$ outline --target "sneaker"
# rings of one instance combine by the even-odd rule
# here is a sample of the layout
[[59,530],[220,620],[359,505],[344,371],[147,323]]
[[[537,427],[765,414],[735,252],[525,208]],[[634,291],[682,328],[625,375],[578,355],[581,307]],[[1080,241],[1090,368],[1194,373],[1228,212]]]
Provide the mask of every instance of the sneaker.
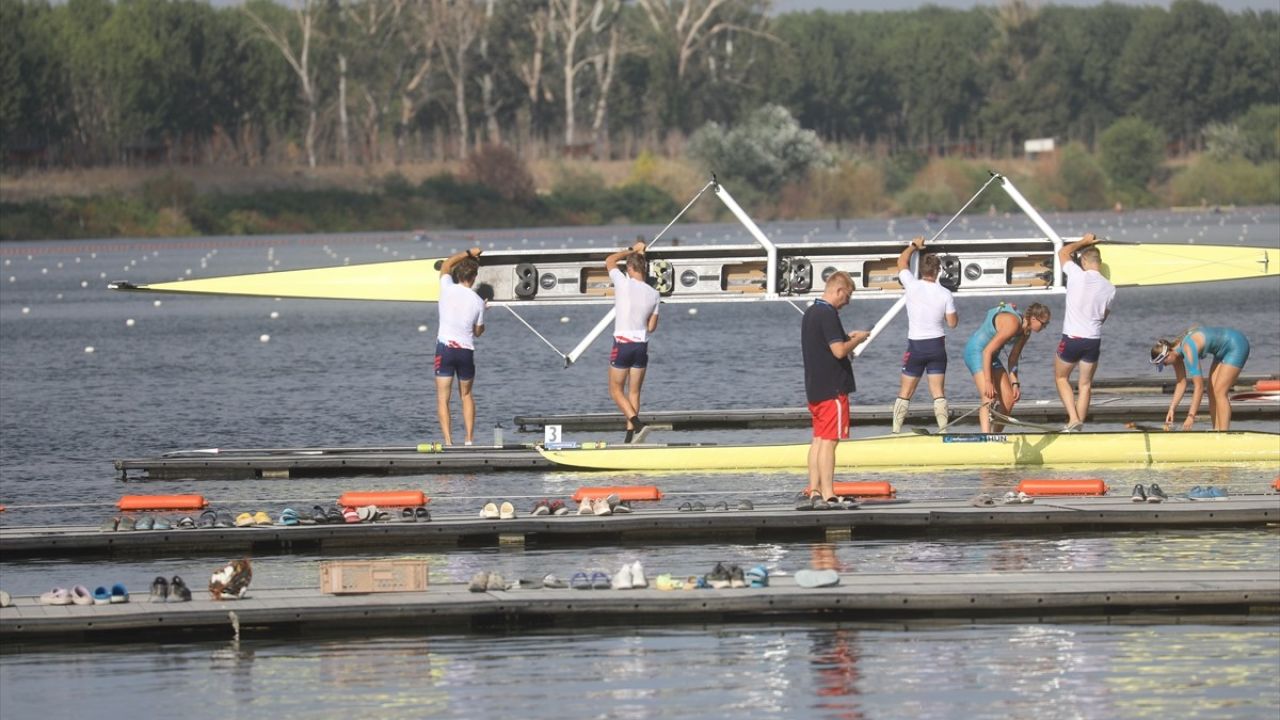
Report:
[[416,515],[415,508],[411,507],[404,507],[401,512],[400,518],[402,522],[416,522]]
[[557,499],[552,501],[549,506],[552,515],[559,516],[570,514],[570,510],[565,505],[563,501]]
[[605,499],[606,502],[611,509],[617,506],[621,501],[620,495],[614,493],[609,495]]
[[427,508],[423,506],[418,506],[413,509],[415,520],[417,522],[431,522],[431,516]]
[[547,574],[542,579],[542,584],[544,588],[553,589],[563,589],[569,586],[567,583],[554,574]]
[[499,517],[504,520],[515,519],[517,515],[513,504],[508,501],[504,501],[500,507]]
[[630,568],[632,584],[633,588],[644,588],[648,587],[648,582],[641,562],[637,560],[631,564]]
[[737,511],[749,511],[754,510],[754,505],[752,501],[748,499],[743,499],[738,502],[737,507]]
[[170,582],[170,597],[176,600],[184,602],[191,601],[192,597],[191,591],[180,576],[174,575]]
[[628,514],[632,512],[632,508],[629,501],[624,500],[616,504],[611,510],[616,514]]
[[593,508],[594,502],[592,498],[584,497],[580,502],[577,515],[590,515],[594,512]]
[[489,572],[487,580],[487,589],[490,591],[500,591],[505,589],[506,585],[505,580],[502,575],[496,572]]
[[1147,500],[1151,503],[1159,503],[1168,499],[1168,495],[1162,490],[1158,484],[1152,483],[1147,490]]
[[591,574],[590,585],[592,589],[608,589],[612,586],[612,581],[608,574],[602,571],[596,571]]
[[135,522],[135,529],[141,531],[149,531],[154,529],[154,518],[148,515],[144,515]]
[[344,507],[341,512],[344,523],[351,524],[356,524],[360,523],[362,519],[358,510],[353,507]]
[[169,585],[168,581],[165,577],[157,576],[151,585],[150,602],[166,602],[169,595]]
[[839,584],[839,576],[837,572],[833,570],[819,570],[803,569],[795,573],[795,581],[800,587],[807,588],[817,588],[833,586]]
[[126,515],[121,517],[118,523],[117,530],[122,531],[133,531],[136,527],[136,519],[131,516]]
[[1025,504],[1031,504],[1035,502],[1034,498],[1030,496],[1024,491],[1018,491],[1018,499],[1020,503]]
[[1064,425],[1062,432],[1067,433],[1083,432],[1083,422],[1077,421]]
[[493,502],[488,502],[483,507],[478,516],[485,519],[498,519],[500,514],[497,504]]
[[730,587],[732,582],[729,570],[724,567],[722,563],[717,563],[713,571],[706,576],[707,584],[714,589],[722,589]]
[[1226,488],[1215,486],[1211,486],[1207,489],[1212,499],[1222,499],[1228,497],[1228,493]]
[[592,587],[590,576],[584,572],[576,572],[570,579],[569,584],[573,589],[588,590]]
[[766,568],[762,565],[757,565],[746,572],[744,577],[748,580],[750,588],[760,588],[767,587],[769,583],[769,574]]
[[633,589],[633,584],[631,572],[631,566],[624,564],[619,571],[614,574],[611,583],[612,589],[619,590]]
[[157,517],[154,521],[154,530],[170,530],[174,527],[171,521],[164,517]]
[[594,515],[601,516],[610,515],[614,512],[605,498],[596,498],[592,504],[592,511]]
[[485,592],[487,588],[488,584],[489,573],[484,572],[474,574],[468,586],[469,592]]
[[745,588],[748,586],[744,572],[739,566],[735,565],[729,569],[730,581],[730,587],[737,589]]
[[1134,488],[1131,499],[1134,502],[1144,502],[1148,499],[1142,485],[1138,483]]
[[551,514],[548,500],[544,499],[537,502],[530,513],[531,516],[542,516]]
[[1020,502],[1017,493],[1010,491],[1005,493],[1003,500],[1004,504],[1019,504]]

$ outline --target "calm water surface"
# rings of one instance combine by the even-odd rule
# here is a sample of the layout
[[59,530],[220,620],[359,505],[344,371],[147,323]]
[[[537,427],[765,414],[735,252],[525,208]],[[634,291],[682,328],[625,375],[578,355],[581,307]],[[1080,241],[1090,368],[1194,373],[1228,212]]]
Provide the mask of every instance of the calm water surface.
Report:
[[[1280,702],[1280,632],[1273,617],[1251,624],[1184,624],[1162,617],[1151,624],[805,625],[556,630],[495,635],[316,638],[174,645],[5,647],[0,654],[0,717],[63,717],[90,709],[109,718],[180,706],[183,716],[582,717],[1173,717],[1273,717]],[[423,488],[438,512],[473,512],[486,499],[565,496],[600,476],[542,472],[319,480],[120,483],[110,460],[192,448],[415,444],[436,439],[431,359],[436,321],[434,306],[130,295],[105,292],[106,280],[152,282],[183,277],[435,256],[467,247],[620,247],[648,227],[456,233],[417,243],[404,236],[25,243],[0,245],[0,497],[3,526],[98,522],[121,493],[195,491],[232,510],[270,510],[330,502],[345,489]],[[433,583],[462,581],[481,568],[514,577],[616,565],[640,558],[652,572],[703,573],[717,560],[766,564],[779,574],[832,561],[848,572],[893,572],[1228,568],[1280,571],[1280,540],[1272,530],[1203,530],[1060,535],[859,539],[845,543],[635,544],[589,548],[463,549],[425,553]],[[775,304],[665,306],[645,391],[645,407],[654,410],[796,406],[803,396],[796,310]],[[1243,328],[1254,346],[1246,373],[1280,373],[1280,282],[1250,281],[1232,284],[1121,290],[1106,331],[1100,377],[1150,374],[1145,352],[1156,335],[1175,335],[1194,322]],[[517,414],[608,411],[603,340],[570,369],[504,310],[493,310],[478,355],[478,442]],[[1217,214],[1073,214],[1048,217],[1064,235],[1093,230],[1121,240],[1259,245],[1280,251],[1280,209],[1266,208]],[[138,592],[157,574],[203,577],[221,558],[162,557],[110,562],[0,561],[0,586],[16,594],[35,594],[53,586],[123,581]],[[1248,466],[1044,470],[1039,477],[1101,476],[1120,492],[1137,483],[1158,482],[1172,493],[1211,483],[1239,492],[1262,491],[1278,468]],[[692,474],[661,477],[668,504],[695,498],[783,501],[804,483],[802,474]],[[880,472],[907,498],[958,497],[1014,487],[1024,470]],[[859,403],[888,403],[895,394],[906,319],[900,316],[856,364]],[[770,224],[764,230],[781,242],[898,237],[931,231],[919,220]],[[1024,401],[1057,403],[1050,372],[1062,299],[1051,298],[1056,321],[1023,354]],[[602,308],[534,308],[523,314],[560,349],[570,349],[604,312]],[[321,556],[255,558],[256,587],[313,587]],[[957,350],[989,301],[960,300],[948,394],[959,402],[974,399]],[[1024,220],[968,217],[954,234],[973,237],[1034,235]],[[805,441],[803,429],[656,437],[663,439]],[[685,242],[747,242],[736,226],[678,226]],[[846,327],[869,327],[889,303],[855,302],[844,314]],[[1276,432],[1277,422],[1242,425]]]

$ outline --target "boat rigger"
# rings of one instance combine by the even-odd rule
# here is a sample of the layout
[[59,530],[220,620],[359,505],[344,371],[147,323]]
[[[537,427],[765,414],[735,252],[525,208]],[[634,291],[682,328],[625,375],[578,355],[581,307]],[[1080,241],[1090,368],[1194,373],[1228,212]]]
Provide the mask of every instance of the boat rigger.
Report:
[[[1063,465],[1122,465],[1264,463],[1280,467],[1280,434],[1254,431],[1203,432],[1121,432],[964,434],[886,436],[842,441],[837,448],[837,467],[843,469],[976,466],[991,467]],[[809,443],[761,445],[620,446],[569,448],[538,448],[543,457],[559,466],[581,470],[644,471],[731,470],[795,470],[807,467]]]

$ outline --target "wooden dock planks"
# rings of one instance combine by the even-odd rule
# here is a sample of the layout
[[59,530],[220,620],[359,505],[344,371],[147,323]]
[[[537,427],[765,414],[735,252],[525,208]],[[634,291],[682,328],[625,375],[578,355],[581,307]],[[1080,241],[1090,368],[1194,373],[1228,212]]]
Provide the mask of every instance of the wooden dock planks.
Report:
[[522,590],[470,593],[460,584],[438,585],[424,592],[333,596],[302,589],[254,590],[243,600],[216,603],[201,593],[192,602],[159,604],[140,602],[94,606],[42,606],[33,598],[16,598],[16,606],[0,609],[0,640],[16,644],[28,639],[144,639],[158,636],[170,642],[209,636],[250,637],[297,631],[348,632],[380,627],[413,627],[416,631],[464,631],[473,626],[514,625],[535,622],[541,627],[577,628],[599,623],[765,622],[793,616],[870,620],[915,617],[962,619],[1031,617],[1042,619],[1060,615],[1154,613],[1233,615],[1276,612],[1280,605],[1280,575],[1274,571],[1184,570],[1165,571],[843,574],[837,587],[800,589],[789,576],[773,577],[769,588],[749,589],[658,591],[653,588],[629,590]]

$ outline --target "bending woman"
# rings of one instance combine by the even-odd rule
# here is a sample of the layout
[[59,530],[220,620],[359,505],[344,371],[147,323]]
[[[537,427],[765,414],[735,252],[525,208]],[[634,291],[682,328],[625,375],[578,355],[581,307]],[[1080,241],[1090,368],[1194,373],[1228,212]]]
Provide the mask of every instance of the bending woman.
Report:
[[[964,359],[984,403],[978,415],[983,433],[1000,432],[1002,425],[992,425],[989,401],[998,401],[1000,413],[1008,415],[1020,397],[1020,385],[1017,373],[1021,352],[1031,333],[1042,331],[1050,321],[1050,311],[1044,304],[1034,303],[1021,313],[1015,305],[1003,302],[989,310],[976,331],[970,337],[964,350]],[[1002,365],[999,352],[1008,347],[1008,370]]]
[[1163,339],[1157,341],[1151,350],[1151,363],[1162,371],[1165,365],[1172,365],[1178,379],[1165,422],[1166,431],[1173,424],[1177,407],[1185,392],[1187,376],[1191,377],[1194,383],[1192,400],[1182,430],[1190,430],[1196,418],[1204,392],[1204,381],[1199,362],[1207,353],[1215,356],[1209,375],[1210,382],[1209,411],[1214,430],[1229,430],[1232,413],[1229,394],[1240,374],[1250,353],[1249,341],[1244,334],[1233,328],[1211,327],[1193,327],[1179,340],[1174,341]]

